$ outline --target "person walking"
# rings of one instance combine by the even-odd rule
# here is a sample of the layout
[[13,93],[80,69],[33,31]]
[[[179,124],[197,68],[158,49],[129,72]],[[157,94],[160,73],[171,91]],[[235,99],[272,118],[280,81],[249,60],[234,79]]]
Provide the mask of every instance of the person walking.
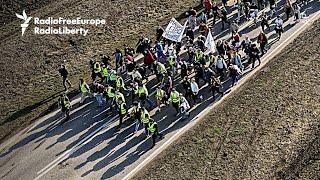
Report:
[[102,73],[101,75],[102,70],[100,62],[96,61],[95,63],[94,61],[93,68],[93,73],[94,75],[92,77],[94,82],[97,76],[98,77],[102,79],[103,79]]
[[253,63],[252,64],[252,69],[254,69],[255,62],[257,59],[259,63],[258,66],[261,64],[260,56],[259,54],[260,52],[256,44],[254,44],[256,43],[252,44],[250,58],[249,62]]
[[106,102],[108,107],[112,108],[113,105],[115,100],[115,91],[113,87],[110,85],[108,83],[105,89],[104,95],[106,98]]
[[[66,92],[69,88],[73,87],[72,86],[71,83],[68,78],[69,73],[67,69],[66,70],[66,66],[62,64],[60,69],[58,70],[60,74],[60,76],[61,76],[63,80],[62,82],[65,89]],[[67,83],[69,86],[70,87],[67,87]]]
[[147,128],[150,135],[151,133],[152,141],[152,145],[151,149],[152,148],[155,146],[157,137],[159,137],[159,139],[162,139],[163,137],[164,136],[160,133],[159,132],[157,122],[155,122],[151,117],[150,120],[148,123],[148,127]]
[[292,9],[293,9],[292,4],[290,0],[286,0],[286,2],[284,8],[286,16],[286,20],[285,21],[289,20]]
[[180,98],[180,93],[174,88],[173,88],[170,94],[170,100],[168,101],[171,101],[173,107],[175,108],[176,112],[176,116],[180,115],[179,114]]
[[240,70],[243,71],[244,68],[242,62],[240,55],[239,56],[238,52],[234,52],[233,55],[232,60],[231,58],[231,63],[237,65]]
[[140,119],[142,123],[144,126],[146,137],[149,136],[148,125],[149,122],[151,118],[149,113],[146,108],[142,107],[141,112],[140,110],[141,114]]
[[[192,106],[196,104],[197,104],[197,102],[199,91],[199,87],[195,80],[195,78],[192,78],[191,80],[190,87],[191,85],[192,96],[193,102]],[[200,100],[202,100],[202,96],[200,96]]]
[[268,20],[269,18],[265,12],[262,12],[261,19],[261,25],[262,31],[265,31],[265,27],[267,27],[270,32],[270,26]]
[[227,69],[227,65],[224,59],[219,55],[215,63],[215,67],[217,71],[218,76],[219,75],[221,81],[224,77],[225,71]]
[[90,96],[90,89],[88,85],[84,80],[85,79],[81,78],[80,79],[79,89],[81,93],[80,105],[82,105],[85,100],[88,96],[89,94]]
[[138,87],[135,93],[136,95],[137,93],[139,101],[143,108],[145,106],[145,102],[146,100],[151,108],[152,106],[153,108],[154,104],[149,98],[148,90],[142,82],[139,82],[138,85]]
[[221,10],[221,15],[220,15],[222,26],[221,25],[221,30],[224,30],[225,26],[225,24],[228,24],[230,27],[230,21],[228,21],[228,19],[227,14],[228,16],[226,8],[224,6]]
[[141,121],[141,115],[142,109],[140,103],[138,101],[134,101],[133,104],[133,106],[131,110],[130,114],[133,114],[133,119],[135,123],[135,129],[134,134],[138,131]]
[[118,106],[119,123],[119,124],[116,129],[119,130],[120,130],[121,126],[123,122],[123,120],[127,113],[127,107],[125,102],[121,99],[119,99]]
[[241,70],[239,69],[237,65],[231,64],[229,66],[229,75],[232,80],[232,82],[231,87],[232,87],[237,83],[238,79],[238,78],[241,74]]
[[166,68],[164,64],[160,62],[156,62],[156,67],[157,71],[156,76],[157,78],[159,83],[162,84],[163,84],[164,77],[167,72]]
[[275,25],[275,30],[278,35],[278,38],[277,38],[279,41],[283,32],[283,20],[279,17],[281,16],[277,16],[276,20],[275,21],[276,27]]
[[263,31],[261,31],[258,37],[258,42],[260,45],[260,50],[262,54],[260,55],[263,56],[267,50],[266,49],[266,45],[268,44],[268,40],[267,37]]
[[166,97],[165,98],[166,94],[164,90],[163,90],[158,86],[157,85],[156,92],[155,96],[157,101],[158,112],[160,112],[161,109],[161,105],[165,103]]
[[221,81],[217,78],[216,78],[213,76],[211,80],[212,80],[212,81],[211,85],[212,84],[210,88],[212,93],[213,100],[215,100],[216,96],[215,97],[215,93],[218,93],[222,95],[222,97],[224,93],[223,92],[222,90],[221,92],[222,86]]
[[62,124],[68,121],[69,119],[70,121],[70,113],[71,103],[69,99],[66,94],[62,94],[61,96],[60,94],[59,103],[60,107],[61,105],[61,110],[64,114],[65,112],[65,117],[61,122],[60,124]]
[[188,118],[189,116],[190,118],[190,113],[187,111],[191,108],[189,104],[189,103],[185,97],[184,97],[182,93],[180,93],[181,104],[180,105],[180,113],[182,116],[182,120],[184,120]]

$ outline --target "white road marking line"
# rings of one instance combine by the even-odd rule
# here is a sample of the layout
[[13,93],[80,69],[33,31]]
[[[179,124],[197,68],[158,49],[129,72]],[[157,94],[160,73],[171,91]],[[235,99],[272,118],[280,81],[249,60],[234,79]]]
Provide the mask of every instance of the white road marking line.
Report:
[[114,121],[118,116],[117,114],[116,116],[115,116],[107,122],[91,133],[75,145],[71,148],[65,152],[56,159],[49,164],[45,167],[36,173],[39,175],[35,178],[35,180],[39,179],[48,172],[56,166],[61,162],[67,158],[80,147],[83,145],[87,144],[90,141],[95,137],[94,135],[104,128],[113,123]]
[[320,14],[319,10],[314,16],[305,23],[301,23],[303,24],[295,31],[284,41],[277,46],[280,47],[275,49],[270,52],[268,52],[269,54],[264,57],[263,56],[264,62],[263,60],[260,66],[259,66],[246,76],[231,90],[229,94],[227,94],[221,98],[218,102],[213,103],[208,107],[201,112],[186,125],[183,127],[173,135],[163,144],[158,148],[149,156],[143,161],[140,163],[122,179],[125,180],[132,178],[133,176],[147,164],[157,156],[172,143],[188,130],[202,120],[203,117],[208,114],[210,110],[211,110],[223,102],[223,100],[232,95],[232,93],[236,91],[238,89],[246,82],[255,74],[261,69],[275,56],[287,46],[283,46],[287,43],[288,44],[294,40],[296,38],[291,38],[296,35],[300,35],[296,33],[300,33],[304,32],[300,30],[304,29],[305,30],[308,26],[306,25],[312,25],[308,22],[316,20]]

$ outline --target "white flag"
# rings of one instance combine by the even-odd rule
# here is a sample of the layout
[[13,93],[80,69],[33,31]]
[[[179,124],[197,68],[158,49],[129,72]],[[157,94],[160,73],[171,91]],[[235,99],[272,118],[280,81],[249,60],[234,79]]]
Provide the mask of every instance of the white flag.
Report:
[[165,37],[167,39],[177,42],[181,42],[182,37],[185,29],[186,27],[186,23],[183,27],[175,18],[172,18],[165,30],[164,34],[163,32],[163,37]]
[[212,35],[210,30],[209,30],[206,40],[205,44],[205,48],[206,46],[210,52],[215,53],[216,51],[216,46]]

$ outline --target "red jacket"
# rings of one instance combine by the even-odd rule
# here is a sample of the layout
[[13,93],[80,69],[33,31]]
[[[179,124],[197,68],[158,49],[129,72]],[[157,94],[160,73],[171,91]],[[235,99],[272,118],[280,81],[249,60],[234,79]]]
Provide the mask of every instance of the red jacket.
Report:
[[155,59],[153,55],[150,51],[151,50],[148,50],[146,55],[144,57],[144,63],[148,65],[152,64],[155,60]]
[[208,11],[210,11],[212,7],[212,1],[210,0],[204,0],[203,4],[204,4],[205,9]]

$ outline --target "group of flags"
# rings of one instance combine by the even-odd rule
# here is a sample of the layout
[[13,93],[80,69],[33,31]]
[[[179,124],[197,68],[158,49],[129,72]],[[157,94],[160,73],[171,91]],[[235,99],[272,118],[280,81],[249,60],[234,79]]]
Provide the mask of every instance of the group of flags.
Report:
[[[175,42],[181,42],[184,32],[186,28],[187,24],[188,21],[186,21],[184,25],[182,25],[174,18],[172,18],[165,30],[165,31],[162,36],[165,38]],[[209,31],[206,39],[205,46],[206,47],[207,47],[209,51],[213,53],[216,52],[216,48],[215,44],[214,39],[210,30]]]

